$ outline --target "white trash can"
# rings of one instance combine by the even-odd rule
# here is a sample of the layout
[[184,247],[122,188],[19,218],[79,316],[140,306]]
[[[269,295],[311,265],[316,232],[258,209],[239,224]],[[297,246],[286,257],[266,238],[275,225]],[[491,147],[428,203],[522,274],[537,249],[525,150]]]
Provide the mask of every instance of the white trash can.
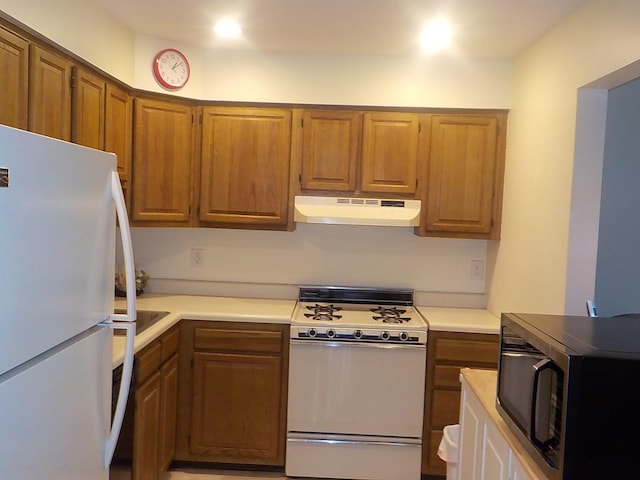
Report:
[[457,480],[458,476],[458,455],[459,431],[460,427],[459,423],[454,425],[444,426],[443,435],[437,454],[441,459],[447,463],[446,476],[446,480]]

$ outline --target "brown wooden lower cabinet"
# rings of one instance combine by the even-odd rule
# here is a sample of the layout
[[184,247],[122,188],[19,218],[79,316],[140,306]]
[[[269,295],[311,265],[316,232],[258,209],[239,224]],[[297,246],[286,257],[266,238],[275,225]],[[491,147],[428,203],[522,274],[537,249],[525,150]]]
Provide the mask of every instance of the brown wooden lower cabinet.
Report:
[[183,320],[181,324],[181,352],[176,460],[248,465],[284,466],[286,430],[286,404],[289,340],[289,325]]
[[170,360],[164,363],[161,369],[161,401],[159,429],[159,471],[163,472],[167,470],[172,462],[175,452],[175,447],[177,407],[178,379],[178,355],[173,355]]
[[131,480],[161,480],[174,457],[178,382],[178,365],[179,327],[174,326],[137,354],[135,358],[133,393],[128,404],[123,426],[113,463],[131,463]]
[[159,476],[159,455],[158,442],[149,440],[159,439],[159,422],[161,398],[161,373],[157,371],[140,386],[136,388],[135,396],[134,433],[134,451],[132,467],[132,479],[143,479],[156,480]]
[[432,331],[428,331],[427,374],[425,396],[425,412],[424,419],[422,473],[430,475],[446,475],[446,463],[437,456],[437,452],[445,426],[458,423],[461,392],[459,377],[460,369],[464,367],[496,369],[498,360],[498,346],[499,336],[495,334],[484,334]]

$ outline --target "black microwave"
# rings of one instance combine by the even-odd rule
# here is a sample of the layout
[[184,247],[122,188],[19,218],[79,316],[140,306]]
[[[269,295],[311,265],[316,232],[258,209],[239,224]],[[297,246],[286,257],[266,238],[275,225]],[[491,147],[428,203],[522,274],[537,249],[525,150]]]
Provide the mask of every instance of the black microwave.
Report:
[[498,370],[497,409],[503,419],[550,480],[601,480],[611,478],[640,478],[640,458],[636,457],[640,443],[640,337],[640,315],[628,315],[610,318],[508,313],[501,315],[500,353]]

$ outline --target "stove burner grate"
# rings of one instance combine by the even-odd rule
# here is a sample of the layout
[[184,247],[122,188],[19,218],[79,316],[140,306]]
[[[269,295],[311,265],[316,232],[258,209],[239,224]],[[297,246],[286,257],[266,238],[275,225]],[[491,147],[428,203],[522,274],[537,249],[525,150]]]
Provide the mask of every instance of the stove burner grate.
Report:
[[306,306],[307,310],[314,312],[312,313],[305,313],[304,316],[312,319],[318,321],[331,321],[336,320],[342,318],[342,315],[334,314],[342,309],[342,307],[331,305],[321,305],[317,304],[313,306]]
[[381,321],[384,323],[403,323],[408,322],[412,319],[409,317],[402,317],[402,315],[406,313],[406,309],[402,309],[394,306],[390,307],[379,306],[375,308],[371,308],[370,311],[379,315],[373,315],[373,319],[377,321]]

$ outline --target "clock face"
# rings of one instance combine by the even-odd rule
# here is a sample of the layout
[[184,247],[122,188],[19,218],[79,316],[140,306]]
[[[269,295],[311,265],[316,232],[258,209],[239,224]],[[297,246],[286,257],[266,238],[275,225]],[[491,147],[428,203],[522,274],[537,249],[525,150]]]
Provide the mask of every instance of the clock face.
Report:
[[157,53],[154,59],[153,66],[153,72],[156,79],[164,88],[174,90],[183,87],[188,81],[190,74],[190,67],[187,59],[185,55],[179,51],[174,49],[166,49]]

